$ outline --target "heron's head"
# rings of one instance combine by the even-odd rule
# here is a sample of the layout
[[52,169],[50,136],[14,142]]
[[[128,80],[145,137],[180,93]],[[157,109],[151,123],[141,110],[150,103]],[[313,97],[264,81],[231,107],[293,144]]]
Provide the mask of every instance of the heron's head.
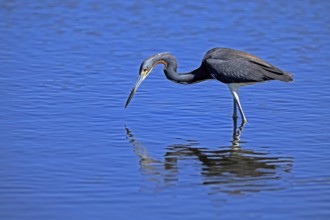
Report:
[[125,107],[126,108],[130,102],[138,88],[141,84],[146,78],[157,64],[162,63],[165,65],[165,69],[167,65],[167,62],[162,59],[167,53],[161,53],[149,57],[145,59],[142,63],[140,67],[139,73],[139,77],[132,90],[126,102]]

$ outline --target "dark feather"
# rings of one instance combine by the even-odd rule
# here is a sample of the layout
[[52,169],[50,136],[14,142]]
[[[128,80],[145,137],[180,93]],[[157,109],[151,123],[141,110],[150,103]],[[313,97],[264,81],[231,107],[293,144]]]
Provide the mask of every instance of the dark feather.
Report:
[[203,59],[203,63],[209,71],[212,76],[216,79],[222,82],[227,83],[249,83],[260,82],[270,80],[279,80],[287,82],[293,80],[293,76],[286,72],[285,72],[261,59],[257,57],[250,54],[244,52],[231,49],[223,48],[216,48],[211,50],[206,53]]

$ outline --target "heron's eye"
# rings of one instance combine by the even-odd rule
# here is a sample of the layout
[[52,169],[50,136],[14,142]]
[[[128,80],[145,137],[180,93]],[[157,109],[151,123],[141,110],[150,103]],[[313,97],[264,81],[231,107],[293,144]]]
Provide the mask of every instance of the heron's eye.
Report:
[[147,72],[147,68],[144,68],[143,71],[146,72]]

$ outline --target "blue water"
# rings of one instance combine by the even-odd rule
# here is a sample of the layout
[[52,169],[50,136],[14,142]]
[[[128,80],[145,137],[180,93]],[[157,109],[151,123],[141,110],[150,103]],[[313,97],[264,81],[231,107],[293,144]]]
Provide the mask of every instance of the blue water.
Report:
[[[2,219],[207,219],[330,219],[330,129],[330,90],[328,85],[330,61],[330,2],[326,1],[153,1],[112,1],[0,1],[0,215]],[[127,97],[137,78],[139,66],[143,59],[158,52],[169,52],[178,58],[180,72],[186,72],[198,67],[205,52],[214,47],[229,47],[252,53],[295,75],[294,83],[271,82],[240,88],[240,97],[248,122],[243,129],[239,141],[233,142],[232,98],[226,86],[216,81],[209,81],[191,85],[174,84],[165,78],[161,66],[157,66],[141,86],[127,109],[123,109]]]

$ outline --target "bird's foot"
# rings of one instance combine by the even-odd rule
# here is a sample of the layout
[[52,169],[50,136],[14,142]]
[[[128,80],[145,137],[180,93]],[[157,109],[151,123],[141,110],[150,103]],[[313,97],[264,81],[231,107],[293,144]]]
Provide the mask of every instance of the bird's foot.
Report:
[[242,118],[241,127],[240,125],[241,128],[245,126],[244,125],[247,123],[247,119],[246,118]]

